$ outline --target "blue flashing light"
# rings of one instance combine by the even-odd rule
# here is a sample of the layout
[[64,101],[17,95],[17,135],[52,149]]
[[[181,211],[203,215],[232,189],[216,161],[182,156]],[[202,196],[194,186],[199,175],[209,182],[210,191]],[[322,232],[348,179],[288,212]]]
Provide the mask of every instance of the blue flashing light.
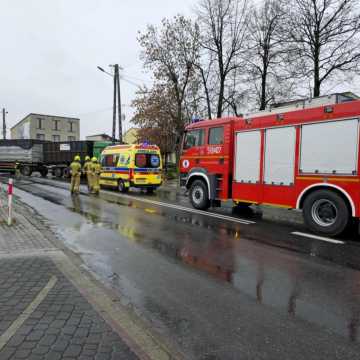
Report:
[[192,123],[197,123],[202,121],[204,120],[196,117],[193,117],[192,119]]

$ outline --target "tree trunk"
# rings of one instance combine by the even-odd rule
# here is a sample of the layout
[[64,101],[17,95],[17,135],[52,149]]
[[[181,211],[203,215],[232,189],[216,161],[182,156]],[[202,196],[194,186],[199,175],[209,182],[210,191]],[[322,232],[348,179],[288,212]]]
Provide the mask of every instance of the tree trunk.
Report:
[[320,85],[321,85],[319,80],[315,78],[314,81],[314,91],[313,95],[315,98],[320,96]]
[[[178,142],[175,147],[176,163],[178,168],[180,168],[180,161],[182,146],[182,141]],[[183,131],[181,132],[177,132],[178,134],[177,136],[183,137],[184,133]]]
[[266,87],[267,71],[264,69],[262,76],[261,83],[261,92],[260,107],[259,111],[265,110],[266,106]]
[[221,118],[222,117],[223,103],[224,95],[225,83],[224,85],[225,80],[226,79],[222,78],[220,80],[220,85],[218,101],[217,114],[217,118]]
[[168,162],[167,160],[168,156],[168,152],[165,152],[164,157],[164,168],[166,175],[168,172]]
[[205,93],[207,106],[208,119],[210,119],[212,118],[212,114],[210,97],[209,90],[207,84],[207,82],[204,71],[201,66],[197,66],[200,70],[201,75]]
[[314,84],[313,95],[315,98],[320,96],[320,88],[321,84],[320,77],[320,68],[319,64],[320,60],[320,48],[315,43],[314,56]]

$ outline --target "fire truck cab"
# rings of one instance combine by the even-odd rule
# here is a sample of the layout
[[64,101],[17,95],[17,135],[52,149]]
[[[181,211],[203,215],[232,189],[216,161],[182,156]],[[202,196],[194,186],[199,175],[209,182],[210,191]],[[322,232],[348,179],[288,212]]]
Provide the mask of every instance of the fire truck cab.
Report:
[[233,200],[235,204],[247,205],[260,204],[302,210],[306,225],[314,232],[331,236],[339,235],[346,229],[352,219],[360,216],[359,136],[360,102],[347,94],[335,94],[320,98],[295,102],[266,111],[238,118],[228,118],[196,122],[186,128],[180,160],[180,183],[189,190],[190,201],[195,208],[204,210],[212,206],[220,206],[222,201]]

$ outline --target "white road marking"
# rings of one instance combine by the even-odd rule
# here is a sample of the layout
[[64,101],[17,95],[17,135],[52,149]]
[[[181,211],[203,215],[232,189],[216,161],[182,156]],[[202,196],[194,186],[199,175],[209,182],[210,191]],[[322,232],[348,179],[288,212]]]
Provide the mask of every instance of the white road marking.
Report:
[[314,239],[328,242],[336,244],[345,244],[345,242],[343,241],[333,239],[325,237],[317,236],[316,235],[299,232],[294,232],[290,233],[293,235],[297,235],[298,236],[310,238]]
[[[217,214],[205,211],[178,205],[152,200],[147,199],[139,197],[122,194],[116,194],[116,196],[138,201],[141,202],[164,207],[172,208],[178,210],[189,212],[206,216],[229,221],[246,225],[255,224],[256,222],[244,219],[232,217],[227,215]],[[46,183],[42,182],[34,181],[36,184],[48,186],[52,186],[51,182]],[[110,193],[114,195],[114,192],[105,191],[106,193]],[[60,187],[64,189],[66,187]],[[85,186],[82,187],[85,189]]]
[[201,210],[190,208],[183,206],[173,204],[157,201],[147,199],[138,197],[121,194],[117,194],[121,197],[122,197],[126,198],[130,200],[134,200],[155,205],[165,207],[172,208],[174,209],[188,212],[207,216],[219,219],[224,220],[230,221],[247,225],[254,224],[256,222],[243,219],[235,218],[230,216],[219,214],[217,214]]
[[0,350],[4,348],[8,341],[14,336],[17,331],[31,315],[45,298],[57,282],[57,278],[54,276],[52,276],[47,284],[27,307],[2,335],[0,337]]

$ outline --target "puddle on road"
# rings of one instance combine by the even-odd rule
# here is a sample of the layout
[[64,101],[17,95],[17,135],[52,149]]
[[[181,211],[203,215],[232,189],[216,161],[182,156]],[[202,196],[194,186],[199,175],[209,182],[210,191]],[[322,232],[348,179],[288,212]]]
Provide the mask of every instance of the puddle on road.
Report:
[[[235,225],[228,227],[196,215],[179,215],[172,211],[138,206],[136,202],[112,198],[111,203],[99,201],[95,198],[78,196],[62,198],[56,195],[38,194],[34,190],[34,195],[44,198],[52,203],[66,207],[74,214],[69,221],[69,213],[63,207],[51,208],[46,204],[35,203],[33,207],[58,224],[70,247],[86,254],[88,261],[93,263],[96,268],[102,269],[103,275],[130,298],[141,297],[149,303],[150,299],[132,284],[131,279],[115,273],[112,269],[113,258],[123,245],[124,238],[130,244],[153,250],[167,258],[175,259],[189,269],[208,274],[219,281],[226,282],[259,304],[270,307],[290,317],[305,320],[329,331],[344,336],[352,342],[359,342],[360,316],[360,272],[317,261],[278,249],[246,240],[242,238],[241,226]],[[157,304],[152,304],[150,308],[154,308]]]

